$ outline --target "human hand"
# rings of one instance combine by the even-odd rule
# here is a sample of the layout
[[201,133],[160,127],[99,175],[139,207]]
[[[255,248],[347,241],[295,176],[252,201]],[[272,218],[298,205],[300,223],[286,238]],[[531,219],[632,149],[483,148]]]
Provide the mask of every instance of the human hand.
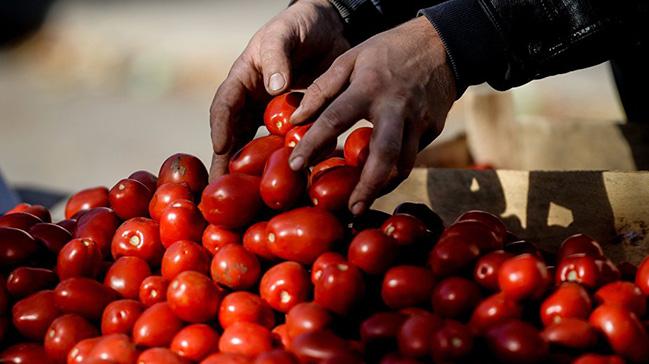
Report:
[[[335,8],[326,0],[300,0],[273,18],[255,34],[243,52],[234,63],[227,77],[218,89],[211,106],[210,113],[211,134],[214,152],[210,172],[210,179],[219,176],[226,171],[230,156],[253,137],[262,120],[263,108],[272,95],[277,95],[291,88],[305,87],[318,75],[328,68],[333,60],[349,48],[349,44],[343,36],[343,22]],[[294,75],[301,75],[296,80]]]
[[300,106],[292,115],[291,123],[298,124],[311,118],[323,109],[314,124],[295,148],[290,159],[291,169],[298,170],[308,165],[322,148],[359,120],[365,118],[372,122],[374,127],[370,143],[369,156],[363,168],[360,180],[349,199],[349,207],[353,214],[359,214],[366,210],[378,195],[396,187],[412,170],[417,153],[439,135],[444,125],[447,114],[455,99],[456,92],[454,76],[447,62],[446,51],[435,29],[425,17],[419,17],[393,29],[377,35],[348,51],[335,60],[331,67],[308,87]]

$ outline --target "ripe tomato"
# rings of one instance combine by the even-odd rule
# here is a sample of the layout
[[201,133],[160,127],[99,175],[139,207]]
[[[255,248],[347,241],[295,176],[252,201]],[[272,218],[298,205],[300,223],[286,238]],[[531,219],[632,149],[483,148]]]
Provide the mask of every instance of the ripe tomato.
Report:
[[51,324],[47,331],[44,341],[44,348],[50,360],[46,362],[55,363],[66,363],[69,351],[80,341],[84,339],[93,337],[98,335],[97,329],[89,322],[80,316],[72,314],[57,317]]
[[322,272],[322,278],[315,283],[314,296],[314,302],[331,311],[342,315],[346,314],[358,305],[365,293],[365,284],[362,272],[355,266],[345,262],[325,266]]
[[15,299],[19,299],[45,289],[53,288],[58,281],[57,275],[51,270],[42,268],[20,267],[10,273],[7,280],[6,287],[7,292]]
[[502,250],[497,250],[488,253],[479,258],[475,265],[473,277],[474,281],[476,282],[484,288],[491,291],[496,291],[499,289],[498,282],[498,273],[503,263],[507,260],[513,257],[513,255]]
[[491,351],[500,362],[513,364],[542,363],[548,354],[548,346],[534,326],[519,320],[510,320],[495,325],[486,332],[486,340]]
[[103,256],[108,258],[111,248],[111,241],[119,226],[120,222],[118,218],[112,210],[106,207],[99,207],[91,209],[86,212],[78,219],[77,226],[73,238],[87,238],[96,242],[99,246]]
[[148,307],[153,305],[153,304],[166,301],[166,294],[168,287],[168,281],[161,276],[149,276],[143,280],[140,286],[138,296],[141,303]]
[[140,170],[135,172],[128,176],[128,179],[136,180],[146,186],[152,193],[156,191],[158,178],[150,172],[144,170]]
[[394,309],[412,306],[416,306],[425,302],[429,302],[434,285],[434,279],[431,271],[422,267],[401,265],[403,266],[396,266],[391,268],[385,273],[381,290],[381,295],[384,302],[387,306]]
[[35,224],[42,223],[41,219],[31,214],[23,212],[18,212],[5,215],[0,217],[0,227],[5,227],[14,228],[22,230],[27,231]]
[[360,127],[351,132],[344,143],[344,156],[347,164],[354,166],[363,166],[368,157],[369,153],[369,147],[373,129],[370,127]]
[[164,251],[164,248],[161,242],[158,223],[150,219],[146,218],[138,217],[126,221],[118,228],[112,240],[111,248],[112,256],[116,259],[122,256],[135,256],[147,261],[150,265],[155,267],[159,265]]
[[178,153],[171,156],[165,160],[160,169],[158,176],[158,186],[168,183],[186,183],[187,185],[194,194],[198,194],[204,189],[208,182],[208,175],[207,170],[201,161],[196,157],[192,155],[182,153]]
[[645,257],[638,267],[637,272],[635,278],[635,284],[638,286],[645,296],[649,296],[649,256]]
[[596,330],[586,321],[580,319],[570,318],[565,318],[560,321],[545,327],[541,335],[548,343],[562,347],[578,350],[587,350],[591,348],[595,348],[598,342],[598,336]]
[[89,210],[98,207],[109,207],[109,192],[107,188],[103,186],[98,186],[100,187],[89,188],[78,192],[70,197],[67,202],[65,208],[65,215],[66,219],[70,219],[79,212]]
[[169,349],[165,348],[157,347],[159,348],[151,348],[144,351],[138,356],[137,363],[140,364],[187,364],[188,362],[180,357],[175,353]]
[[154,304],[145,310],[135,323],[133,329],[132,336],[134,343],[138,345],[151,347],[162,346],[168,346],[176,334],[183,327],[183,323],[174,313],[166,302]]
[[348,165],[344,158],[338,157],[331,157],[320,162],[313,166],[309,175],[309,184],[313,183],[314,180],[322,173],[331,169]]
[[333,244],[343,238],[343,227],[337,218],[326,210],[312,207],[302,207],[277,215],[270,220],[267,226],[269,249],[276,256],[286,260],[293,260],[305,264],[312,264],[318,256],[330,249]]
[[308,191],[309,196],[314,206],[320,207],[332,211],[342,211],[346,209],[350,197],[360,178],[361,171],[358,168],[349,166],[343,166],[336,168],[332,168],[328,170],[320,172],[317,178],[313,179]]
[[306,185],[306,178],[303,171],[293,171],[290,167],[288,161],[293,149],[287,147],[283,147],[272,153],[267,162],[261,177],[260,186],[260,194],[262,199],[266,205],[273,209],[281,210],[295,205],[301,198]]
[[506,260],[500,268],[498,278],[499,286],[502,292],[508,297],[514,300],[519,300],[528,299],[535,300],[541,298],[552,282],[551,278],[544,263],[536,257],[530,254],[523,254]]
[[475,243],[465,241],[458,237],[449,237],[438,241],[429,254],[428,263],[436,277],[442,277],[454,275],[459,275],[464,272],[472,269],[474,261],[478,258],[480,251],[478,247]]
[[495,229],[491,226],[477,220],[463,220],[455,223],[446,228],[440,237],[440,241],[441,241],[447,238],[453,237],[478,246],[480,251],[484,253],[495,250],[503,249],[503,245],[502,236],[497,236],[497,228]]
[[476,210],[472,210],[464,213],[459,217],[456,221],[474,220],[482,223],[486,225],[494,234],[498,242],[502,244],[506,241],[507,235],[507,229],[502,221],[496,216],[490,213],[484,211]]
[[151,218],[158,222],[164,210],[168,205],[177,200],[188,200],[193,201],[193,195],[187,184],[183,183],[167,183],[159,186],[155,191],[150,201],[148,208]]
[[264,352],[272,350],[272,336],[269,329],[257,324],[249,322],[236,322],[225,329],[219,341],[219,350],[224,353],[239,354],[250,357],[254,357]]
[[332,318],[328,311],[323,307],[313,302],[304,302],[296,305],[286,314],[286,327],[289,338],[293,338],[305,333],[310,332],[321,331],[329,328],[332,321]]
[[543,301],[540,310],[540,317],[542,322],[546,326],[559,322],[566,318],[587,319],[592,309],[592,304],[588,292],[580,285],[576,283],[566,282],[560,286],[550,295]]
[[0,266],[7,267],[19,264],[25,261],[35,254],[38,249],[38,245],[32,236],[22,230],[5,227],[0,227]]
[[197,207],[191,201],[185,200],[176,200],[169,205],[164,209],[159,221],[160,227],[160,239],[165,248],[166,248],[177,241],[182,240],[201,241],[203,232],[207,224],[206,223]]
[[102,335],[117,334],[115,333],[130,335],[136,321],[141,315],[145,308],[143,304],[137,301],[130,299],[124,299],[111,302],[104,310],[101,321],[101,331]]
[[146,217],[148,213],[148,207],[153,194],[151,190],[143,184],[138,181],[130,179],[124,179],[120,181],[110,190],[109,195],[110,206],[123,221],[135,217]]
[[640,363],[649,361],[649,336],[636,316],[631,312],[625,308],[614,305],[601,305],[592,312],[588,322],[604,336],[615,353],[631,361]]
[[30,343],[20,343],[9,347],[0,353],[0,362],[5,363],[19,364],[22,363],[48,363],[50,359],[49,358],[41,345]]
[[561,244],[557,254],[557,261],[559,262],[564,258],[574,254],[583,254],[597,258],[604,258],[604,253],[599,243],[590,237],[584,234],[575,234],[565,239]]
[[276,135],[268,135],[253,140],[248,143],[231,158],[229,164],[229,174],[239,173],[261,177],[267,161],[272,153],[284,146],[284,138]]
[[76,277],[72,277],[60,282],[55,289],[55,301],[56,307],[65,313],[72,313],[80,315],[91,320],[96,320],[100,319],[104,308],[111,302],[119,298],[118,293],[111,288],[103,285],[96,281],[88,278]]
[[339,359],[335,361],[339,357],[352,355],[351,351],[347,342],[329,331],[317,331],[303,334],[293,339],[289,349],[298,358],[301,363],[326,363],[326,360],[334,360],[333,363],[346,363]]
[[178,332],[174,337],[170,345],[170,349],[182,358],[198,362],[214,352],[218,351],[218,345],[220,337],[218,333],[211,327],[205,324],[193,324],[187,326]]
[[275,350],[271,351],[260,354],[256,359],[254,364],[297,364],[299,363],[296,357],[291,353],[287,351],[280,349]]
[[3,214],[8,215],[14,213],[22,212],[31,214],[37,217],[44,222],[51,222],[51,216],[48,209],[44,206],[40,205],[32,205],[28,203],[19,203],[13,208]]
[[434,332],[431,347],[432,356],[436,362],[465,362],[471,356],[474,341],[472,332],[468,327],[456,321],[448,320],[439,329]]
[[625,361],[620,356],[614,355],[585,354],[580,356],[573,361],[573,364],[625,364]]
[[78,238],[70,241],[63,247],[58,255],[56,269],[59,279],[64,280],[71,277],[86,277],[93,278],[97,277],[100,272],[103,258],[100,248],[92,239],[86,238]]
[[117,259],[111,266],[106,274],[104,281],[104,285],[112,288],[124,298],[138,299],[139,289],[141,284],[144,279],[151,275],[151,271],[146,261],[134,256],[124,256]]
[[252,360],[246,356],[238,354],[224,353],[218,352],[212,354],[203,360],[200,364],[252,364]]
[[253,322],[268,328],[272,329],[275,323],[274,313],[271,307],[259,296],[249,292],[240,291],[233,292],[224,297],[221,303],[219,311],[219,322],[222,328],[226,328],[235,322]]
[[299,263],[287,261],[278,264],[267,270],[262,277],[259,286],[260,296],[275,310],[281,312],[286,313],[294,306],[299,303],[307,300],[311,287],[307,271]]
[[397,312],[380,312],[374,314],[363,321],[360,328],[360,332],[361,338],[364,343],[368,343],[374,341],[382,342],[387,340],[391,340],[396,338],[402,325],[407,318],[407,316]]
[[263,221],[251,225],[245,232],[243,236],[243,246],[249,251],[255,254],[262,259],[271,260],[275,258],[268,246],[268,237],[266,230],[268,223],[269,222]]
[[222,246],[229,244],[242,244],[242,237],[238,232],[220,226],[209,224],[205,229],[202,236],[202,246],[213,256]]
[[223,291],[205,275],[194,271],[186,271],[177,275],[170,283],[167,292],[167,301],[171,310],[181,319],[188,322],[197,323],[207,322],[217,317],[219,308],[223,295]]
[[242,245],[236,244],[230,244],[221,248],[214,256],[211,263],[211,274],[212,278],[215,282],[235,290],[246,289],[255,285],[259,279],[261,272],[260,264],[256,256],[252,253],[246,250]]
[[423,357],[431,354],[431,338],[436,331],[442,327],[442,321],[437,315],[430,314],[412,316],[405,320],[398,333],[397,338],[400,353],[405,356],[410,357]]
[[100,337],[96,337],[94,338],[90,338],[84,339],[80,341],[72,348],[68,354],[67,360],[67,364],[81,364],[86,363],[92,350],[93,350],[96,345],[102,338]]
[[625,308],[637,315],[639,317],[644,317],[646,310],[646,299],[641,290],[634,284],[630,282],[616,281],[605,285],[598,289],[595,294],[595,300],[601,305],[617,305]]
[[503,293],[497,293],[483,300],[476,308],[473,313],[470,321],[470,325],[477,333],[481,334],[495,324],[512,319],[518,319],[522,317],[522,306],[517,302],[511,299],[506,298]]
[[400,245],[409,245],[424,241],[430,237],[425,224],[420,220],[412,215],[402,214],[398,214],[390,217],[382,224],[381,229],[384,233],[386,235],[392,238]]
[[266,107],[263,118],[266,127],[271,134],[281,136],[285,136],[293,126],[290,122],[290,117],[299,105],[303,97],[303,93],[297,92],[289,92],[272,98]]
[[576,282],[588,288],[596,288],[601,284],[600,269],[597,264],[595,258],[581,253],[565,257],[557,264],[555,276],[556,283],[565,282]]
[[54,304],[55,295],[53,291],[49,290],[45,290],[36,293],[16,302],[13,306],[11,313],[13,324],[20,334],[29,339],[36,341],[41,341],[44,337],[52,321],[58,317],[61,313]]
[[262,206],[261,198],[259,194],[259,189],[260,177],[252,176],[241,174],[230,174],[219,177],[213,182],[208,185],[203,192],[199,207],[205,219],[210,223],[216,225],[221,225],[226,228],[239,228],[248,225],[253,219]]
[[396,256],[398,249],[396,241],[390,237],[383,234],[381,230],[377,229],[368,229],[357,234],[351,242],[349,246],[347,256],[350,262],[364,271],[369,274],[383,274],[392,264]]
[[[32,226],[29,231],[33,238],[46,248],[51,253],[57,255],[65,244],[72,239],[72,235],[70,231],[63,227],[56,224],[48,223],[39,223]],[[76,231],[76,228],[71,231]],[[74,223],[76,227],[76,221]]]
[[283,348],[289,348],[291,340],[288,336],[286,324],[281,324],[276,326],[272,329],[271,334],[273,335],[274,343],[277,346]]
[[331,264],[345,263],[346,262],[345,258],[341,255],[337,253],[333,252],[325,252],[318,257],[314,262],[311,269],[311,283],[315,284],[322,279],[323,271],[325,267]]
[[123,334],[110,334],[112,335],[103,336],[97,341],[94,347],[88,356],[87,363],[114,363],[121,364],[134,363],[138,355],[138,352],[134,344],[130,341],[128,336]]
[[196,243],[188,240],[181,240],[169,245],[162,258],[161,269],[161,274],[165,279],[170,281],[183,271],[194,271],[205,274],[209,273],[210,260],[208,254],[204,248]]
[[481,299],[480,287],[472,281],[461,277],[449,277],[438,283],[433,290],[432,295],[432,306],[435,313],[445,318],[458,319],[463,319],[469,317],[475,308],[479,303]]

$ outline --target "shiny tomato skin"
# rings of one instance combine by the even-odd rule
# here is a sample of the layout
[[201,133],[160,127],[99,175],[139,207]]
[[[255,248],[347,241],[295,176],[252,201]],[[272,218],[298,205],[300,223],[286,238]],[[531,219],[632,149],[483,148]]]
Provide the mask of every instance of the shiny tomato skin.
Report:
[[265,204],[272,209],[281,210],[288,208],[296,204],[301,197],[306,185],[306,177],[303,171],[293,171],[290,167],[288,161],[293,148],[283,147],[272,153],[267,162],[261,177],[260,186],[260,195]]
[[348,248],[347,259],[353,264],[369,274],[382,274],[393,264],[398,248],[396,241],[390,237],[383,234],[381,230],[377,229],[368,229],[358,233],[351,242]]
[[204,229],[207,225],[200,212],[196,206],[190,200],[176,200],[166,207],[163,211],[159,221],[160,235],[160,240],[166,249],[172,244],[180,240],[201,241]]
[[287,325],[285,323],[276,326],[272,329],[271,333],[272,333],[275,346],[283,348],[289,348],[291,341],[288,335],[287,329]]
[[144,279],[151,275],[151,271],[146,261],[134,256],[123,256],[116,260],[111,266],[106,274],[104,281],[104,285],[108,286],[116,291],[124,298],[138,299],[139,287]]
[[472,269],[475,261],[480,256],[480,251],[477,245],[460,239],[456,237],[449,237],[439,241],[430,251],[428,259],[428,264],[436,277],[444,277],[454,275],[460,275],[464,272]]
[[202,236],[202,245],[212,256],[223,246],[230,244],[242,244],[242,236],[236,231],[215,225],[209,224],[205,229]]
[[502,244],[504,243],[507,237],[507,229],[501,219],[494,215],[490,213],[485,211],[476,210],[472,210],[463,213],[456,221],[473,220],[480,222],[484,224],[490,228],[496,237],[498,241]]
[[235,322],[224,330],[219,342],[219,350],[224,353],[239,354],[250,357],[254,357],[264,352],[272,350],[272,336],[269,329],[257,324],[249,322]]
[[595,258],[581,253],[565,257],[557,264],[555,275],[555,280],[557,284],[564,282],[573,282],[578,283],[588,288],[596,288],[601,284],[600,269]]
[[139,289],[138,296],[141,303],[148,307],[153,305],[153,304],[166,301],[166,294],[168,287],[169,282],[164,277],[160,276],[149,276],[142,281]]
[[352,309],[356,307],[365,295],[365,281],[361,270],[348,262],[327,265],[323,270],[322,277],[315,285],[314,294],[314,302],[331,311],[343,315],[349,313]]
[[0,227],[5,227],[14,228],[26,231],[28,231],[33,225],[44,222],[41,219],[29,213],[23,212],[17,212],[6,215],[0,216]]
[[311,270],[311,283],[315,284],[322,279],[323,273],[324,268],[329,265],[332,264],[342,263],[346,262],[345,257],[340,254],[333,252],[325,252],[316,259],[312,265]]
[[103,186],[98,186],[100,187],[89,188],[78,192],[70,197],[67,202],[65,208],[65,218],[69,219],[79,212],[89,210],[98,207],[109,207],[109,189]]
[[280,312],[287,313],[292,307],[301,302],[305,302],[311,289],[311,285],[307,271],[299,263],[288,261],[277,264],[266,271],[262,277],[259,286],[260,296],[274,309]]
[[45,289],[53,288],[58,281],[57,275],[52,270],[43,268],[19,267],[11,272],[8,277],[6,285],[7,292],[15,299],[19,299]]
[[370,141],[373,129],[370,127],[360,127],[351,132],[345,141],[343,150],[345,159],[348,164],[354,166],[363,166],[368,157]]
[[346,209],[351,195],[360,178],[360,169],[350,166],[342,166],[337,168],[333,168],[321,172],[317,177],[313,179],[309,187],[308,192],[310,198],[313,205],[319,207],[332,211],[342,211]]
[[194,271],[186,271],[177,275],[170,283],[167,292],[167,301],[171,310],[181,319],[188,322],[197,323],[201,323],[209,321],[217,317],[223,294],[221,289],[205,275]]
[[456,321],[446,320],[441,327],[433,333],[431,344],[431,352],[435,362],[443,363],[444,362],[465,362],[471,356],[474,343],[474,339],[473,334],[469,327]]
[[403,266],[396,266],[391,268],[385,273],[381,290],[381,296],[385,304],[389,307],[395,309],[416,306],[425,302],[429,302],[434,285],[434,279],[431,271],[423,267],[402,265]]
[[128,176],[128,179],[136,180],[144,185],[153,193],[156,189],[158,184],[157,185],[158,177],[153,174],[144,170],[140,170],[135,172]]
[[253,364],[252,359],[244,355],[227,353],[218,352],[212,354],[199,363],[202,364]]
[[500,362],[508,364],[513,364],[542,363],[549,353],[548,346],[534,326],[525,322],[517,320],[510,320],[495,325],[486,332],[486,340],[491,351]]
[[185,183],[194,194],[198,194],[204,189],[208,182],[208,173],[206,168],[200,159],[192,155],[181,153],[177,153],[167,158],[163,163],[158,174],[158,186],[168,183]]
[[559,322],[564,319],[571,318],[586,320],[590,314],[592,307],[592,303],[588,292],[579,284],[570,282],[566,282],[560,286],[542,302],[540,309],[540,317],[542,322],[546,326]]
[[329,331],[317,331],[307,333],[300,335],[292,340],[289,350],[296,356],[301,363],[318,363],[335,358],[346,354],[350,355],[350,348],[346,341]]
[[275,350],[271,351],[260,354],[255,360],[254,364],[297,364],[299,363],[296,357],[291,353],[287,351],[280,349]]
[[275,257],[270,250],[268,246],[268,236],[266,233],[268,222],[262,221],[254,224],[246,230],[243,236],[243,246],[249,251],[255,254],[259,257],[266,260],[273,260]]
[[497,293],[483,300],[475,309],[469,322],[469,325],[479,334],[485,333],[489,328],[499,323],[514,319],[519,319],[522,317],[523,309],[519,303],[511,299],[506,298],[503,293]]
[[329,326],[332,322],[331,314],[323,307],[316,303],[312,302],[304,302],[296,305],[286,314],[286,327],[289,338],[293,338],[305,333],[310,332],[321,331],[329,328]]
[[287,147],[293,148],[299,143],[306,133],[313,125],[315,123],[309,123],[292,127],[285,136],[284,141],[284,146]]
[[52,363],[66,363],[69,351],[81,340],[97,336],[99,334],[97,329],[89,322],[80,316],[73,314],[68,314],[59,317],[54,320],[49,327],[45,336],[44,345],[45,350]]
[[12,308],[11,315],[14,327],[26,338],[37,341],[41,341],[44,337],[50,325],[61,313],[54,304],[55,295],[53,291],[49,290],[45,290],[33,294],[15,303]]
[[314,180],[318,178],[320,174],[331,169],[348,165],[344,158],[338,157],[331,157],[320,162],[313,166],[309,175],[309,184],[313,183]]
[[431,351],[431,338],[436,331],[442,327],[442,321],[438,316],[431,314],[421,315],[412,316],[405,320],[398,333],[397,337],[399,352],[404,356],[417,358],[430,355]]
[[56,269],[59,279],[62,280],[73,277],[81,277],[96,278],[99,274],[101,270],[103,258],[101,250],[99,246],[94,240],[87,238],[78,238],[72,240],[63,246],[58,255]]
[[644,258],[638,267],[635,278],[635,284],[638,286],[645,296],[649,296],[649,256]]
[[112,301],[103,311],[101,322],[101,331],[102,335],[121,334],[130,335],[131,332],[136,321],[145,309],[144,305],[137,301],[130,299],[121,299],[123,300]]
[[396,338],[402,325],[409,317],[397,312],[378,312],[369,317],[362,322],[360,329],[360,334],[362,342],[366,343],[378,341],[380,342],[397,339]]
[[48,363],[49,359],[43,347],[40,345],[32,343],[20,343],[9,347],[0,352],[0,362],[9,364]]
[[587,350],[591,348],[595,348],[598,342],[598,335],[596,330],[586,321],[573,318],[566,318],[558,322],[545,327],[542,333],[543,338],[549,343],[555,345],[565,348],[580,350]]
[[487,290],[494,292],[499,290],[498,281],[498,273],[503,263],[514,256],[511,254],[502,250],[495,250],[484,255],[479,258],[475,265],[473,276],[474,281]]
[[8,215],[13,213],[22,212],[30,214],[37,217],[43,222],[48,223],[52,223],[50,211],[45,206],[41,205],[33,205],[26,203],[20,203],[10,210],[3,215]]
[[39,246],[32,236],[22,230],[5,227],[0,227],[0,266],[7,267],[17,265],[25,261],[38,251]]
[[432,306],[435,313],[445,318],[456,319],[463,319],[471,315],[474,309],[479,303],[481,299],[480,287],[473,281],[460,277],[449,277],[441,281],[434,287],[432,295]]
[[67,364],[82,364],[86,362],[89,358],[90,354],[96,345],[102,338],[100,337],[90,338],[84,339],[78,342],[69,352],[67,358]]
[[230,244],[221,248],[214,256],[211,263],[211,277],[217,283],[235,290],[247,289],[255,285],[259,280],[261,273],[260,263],[255,255],[247,250],[242,245],[236,244]]
[[625,364],[624,359],[619,356],[615,355],[610,355],[588,354],[583,354],[574,360],[572,364]]
[[628,310],[622,307],[614,305],[601,305],[592,312],[589,319],[589,323],[606,338],[608,343],[615,353],[632,362],[649,362],[649,336],[636,316]]
[[164,183],[166,184],[159,185],[152,196],[148,206],[149,216],[154,220],[158,222],[164,210],[168,205],[177,200],[188,200],[193,201],[193,195],[188,185],[183,183]]
[[261,297],[253,293],[242,291],[237,291],[229,294],[224,297],[220,305],[218,318],[221,327],[226,328],[236,322],[252,322],[261,325],[270,329],[274,328],[275,320],[273,310]]
[[440,237],[440,241],[453,236],[461,240],[477,245],[482,253],[484,253],[495,250],[503,249],[504,240],[502,236],[497,235],[497,232],[493,229],[492,225],[488,225],[478,220],[463,220],[456,222],[445,229]]
[[96,281],[88,278],[78,277],[73,277],[60,282],[55,289],[55,304],[58,309],[65,313],[72,313],[80,315],[91,320],[96,320],[100,319],[104,309],[109,303],[118,299],[118,293],[111,288],[103,285]]
[[122,179],[110,190],[109,195],[110,206],[120,219],[125,220],[135,217],[146,217],[148,214],[148,208],[153,192],[143,184],[138,181],[130,179]]
[[183,325],[182,321],[177,317],[166,302],[157,303],[147,308],[136,321],[134,325],[132,334],[133,342],[138,345],[150,347],[163,346],[168,346],[171,342],[176,334],[182,329]]
[[170,349],[175,353],[182,358],[198,362],[214,352],[218,351],[218,345],[220,336],[211,326],[204,324],[192,324],[185,327],[175,335],[170,345]]
[[204,189],[199,206],[198,206],[204,217],[210,224],[221,225],[226,228],[239,228],[248,225],[254,218],[262,206],[262,201],[259,192],[260,178],[256,176],[252,176],[241,174],[229,174],[217,178]]
[[127,335],[121,334],[111,334],[109,335],[103,336],[96,342],[94,347],[88,355],[88,363],[94,363],[93,359],[98,363],[125,364],[134,363],[138,355],[137,349],[134,343],[132,343]]
[[159,230],[159,224],[153,220],[141,217],[137,217],[126,221],[117,229],[112,240],[111,249],[113,258],[117,259],[122,256],[136,256],[146,261],[150,266],[155,267],[159,265],[164,251],[164,247],[161,242]]
[[302,207],[277,215],[270,220],[267,226],[269,249],[274,255],[283,259],[295,261],[305,264],[312,264],[317,257],[331,248],[334,243],[342,239],[344,233],[342,225],[336,217],[326,210],[315,207]]
[[88,238],[96,242],[99,246],[103,256],[108,258],[111,248],[111,241],[119,226],[120,222],[116,214],[110,208],[104,207],[97,207],[89,210],[82,215],[78,220],[74,238]]
[[404,214],[398,214],[390,217],[382,224],[381,229],[385,235],[390,237],[396,241],[400,245],[410,245],[430,238],[426,225],[420,220],[412,215]]
[[51,253],[55,255],[59,253],[63,246],[72,239],[72,235],[69,230],[56,224],[48,223],[39,223],[32,226],[29,231],[33,238],[46,248]]
[[632,312],[639,317],[644,317],[646,310],[646,299],[641,290],[634,284],[630,282],[620,281],[609,283],[599,288],[595,293],[594,297],[598,304],[615,305],[621,306]]
[[508,297],[515,300],[522,300],[526,299],[535,300],[541,298],[552,283],[552,279],[545,264],[538,258],[530,254],[524,254],[511,258],[503,263],[500,268],[498,278],[499,286],[502,292]]
[[77,219],[65,219],[52,224],[61,228],[70,234],[70,239],[76,230],[77,224]]
[[139,355],[137,360],[137,364],[188,364],[189,362],[179,356],[168,348],[156,347],[158,348],[151,348],[144,351]]
[[565,257],[575,254],[583,254],[597,258],[605,258],[604,253],[599,243],[590,237],[584,234],[575,234],[565,239],[561,244],[557,254],[557,261],[561,261]]
[[232,174],[238,173],[262,177],[261,176],[267,161],[272,153],[284,146],[284,138],[276,135],[269,135],[254,139],[247,144],[230,159],[229,166],[229,173]]
[[198,244],[188,240],[180,240],[168,246],[162,258],[161,269],[161,274],[165,279],[169,281],[176,277],[179,273],[190,270],[205,274],[209,273],[210,260],[208,254],[204,248]]
[[290,92],[276,96],[270,100],[265,109],[263,117],[265,125],[268,130],[272,135],[285,136],[293,126],[290,122],[290,117],[299,105],[303,97],[303,93],[297,92]]

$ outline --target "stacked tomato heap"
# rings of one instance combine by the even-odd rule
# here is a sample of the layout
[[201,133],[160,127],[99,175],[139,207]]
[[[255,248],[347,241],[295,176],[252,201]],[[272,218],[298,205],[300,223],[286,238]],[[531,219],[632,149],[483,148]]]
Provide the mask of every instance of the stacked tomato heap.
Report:
[[370,127],[354,131],[345,143],[344,157],[328,157],[305,173],[292,171],[287,165],[291,149],[310,126],[291,127],[287,121],[298,100],[292,93],[272,100],[264,117],[271,135],[251,141],[230,161],[230,172],[208,185],[206,167],[195,157],[179,153],[165,160],[157,177],[141,170],[118,182],[110,191],[102,186],[74,194],[66,205],[66,220],[53,224],[46,208],[21,204],[0,218],[0,270],[7,279],[0,279],[0,361],[12,363],[394,363],[542,363],[649,363],[649,337],[645,329],[646,297],[649,293],[649,261],[645,260],[637,272],[628,262],[616,267],[603,253],[599,244],[583,234],[567,238],[555,255],[538,249],[534,244],[514,238],[496,216],[480,211],[468,211],[445,229],[439,217],[424,205],[403,203],[390,215],[375,210],[354,218],[346,210],[347,201],[367,156]]

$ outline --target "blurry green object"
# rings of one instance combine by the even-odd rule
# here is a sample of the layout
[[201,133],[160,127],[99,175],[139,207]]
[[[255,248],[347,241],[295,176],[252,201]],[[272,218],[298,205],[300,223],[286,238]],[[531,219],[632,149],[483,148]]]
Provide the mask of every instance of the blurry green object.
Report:
[[0,47],[4,47],[14,45],[38,30],[43,23],[50,8],[54,0],[4,0],[0,2]]

